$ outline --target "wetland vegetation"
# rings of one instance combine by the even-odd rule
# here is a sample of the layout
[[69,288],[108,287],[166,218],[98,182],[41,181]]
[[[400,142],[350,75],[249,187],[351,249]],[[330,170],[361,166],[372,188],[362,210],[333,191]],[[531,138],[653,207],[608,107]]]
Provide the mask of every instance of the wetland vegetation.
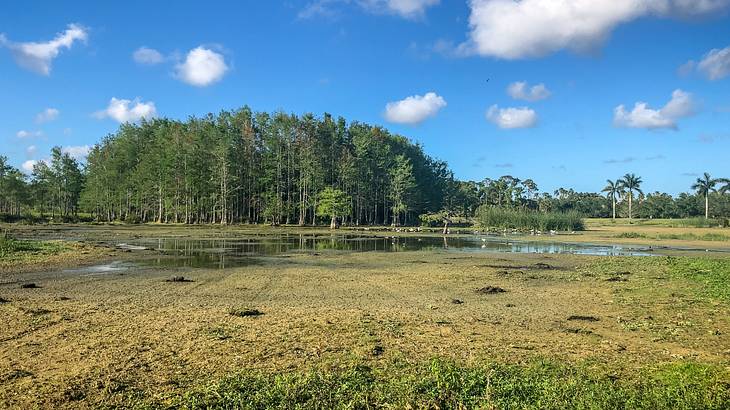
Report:
[[[570,235],[483,235],[396,231],[391,229],[331,233],[328,229],[285,227],[145,225],[4,225],[10,236],[3,248],[16,261],[0,275],[0,310],[7,321],[0,334],[0,401],[5,407],[270,408],[376,408],[380,407],[443,408],[726,408],[730,402],[730,340],[730,268],[723,241],[702,241],[706,233],[728,234],[725,228],[675,228],[657,221],[628,225],[588,220],[585,231]],[[601,247],[643,250],[655,256],[636,257],[577,252],[566,241],[594,250]],[[655,233],[679,231],[695,235],[690,239],[662,240],[677,245],[676,249],[651,249]],[[61,266],[23,258],[56,258],[79,246],[90,254]],[[236,252],[242,263],[187,263],[192,256],[231,261]],[[638,232],[644,236],[617,238],[621,232]],[[481,248],[493,242],[501,247]],[[717,251],[704,252],[706,244]]]

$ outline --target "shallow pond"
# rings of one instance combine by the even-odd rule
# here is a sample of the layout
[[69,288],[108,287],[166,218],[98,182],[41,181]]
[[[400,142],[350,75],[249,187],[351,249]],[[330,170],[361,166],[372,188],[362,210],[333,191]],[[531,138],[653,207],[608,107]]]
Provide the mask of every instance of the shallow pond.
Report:
[[613,256],[652,256],[648,249],[627,247],[618,245],[604,245],[549,242],[534,242],[510,239],[502,237],[454,237],[418,236],[387,237],[379,236],[292,234],[256,236],[233,238],[217,238],[213,239],[183,238],[138,239],[117,244],[126,247],[145,247],[160,251],[165,257],[153,259],[153,263],[160,266],[221,268],[248,265],[260,263],[256,256],[274,256],[295,253],[341,252],[386,252],[448,250],[475,252],[570,254]]

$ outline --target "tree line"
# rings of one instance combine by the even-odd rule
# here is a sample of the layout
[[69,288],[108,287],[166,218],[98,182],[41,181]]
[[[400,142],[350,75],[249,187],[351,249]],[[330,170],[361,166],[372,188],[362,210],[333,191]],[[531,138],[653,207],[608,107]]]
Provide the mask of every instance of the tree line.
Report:
[[92,148],[84,165],[57,147],[53,148],[49,162],[38,161],[29,177],[7,163],[7,158],[0,156],[0,214],[14,219],[39,215],[41,219],[66,220],[78,218],[81,211],[85,218],[100,221],[179,223],[252,223],[313,225],[320,223],[358,225],[403,225],[440,222],[456,217],[472,218],[480,206],[549,213],[574,212],[588,217],[671,218],[702,216],[730,217],[730,180],[703,175],[692,187],[696,194],[683,193],[676,197],[659,192],[643,194],[641,178],[631,173],[607,184],[602,194],[562,188],[551,192],[541,192],[535,181],[509,175],[480,181],[457,181],[445,162],[427,156],[422,147],[381,127],[358,122],[348,123],[341,117],[255,112],[248,107],[184,121],[158,119],[123,125]]
[[320,119],[310,114],[299,116],[279,112],[271,114],[244,109],[180,121],[158,119],[138,124],[126,124],[92,149],[88,156],[86,171],[86,185],[81,196],[81,205],[100,221],[122,220],[138,222],[219,223],[317,224],[318,204],[327,187],[346,193],[348,210],[341,216],[344,223],[356,225],[407,224],[416,222],[419,214],[441,209],[455,180],[446,164],[425,154],[422,147],[381,127],[355,122],[349,124],[343,119],[324,114]]

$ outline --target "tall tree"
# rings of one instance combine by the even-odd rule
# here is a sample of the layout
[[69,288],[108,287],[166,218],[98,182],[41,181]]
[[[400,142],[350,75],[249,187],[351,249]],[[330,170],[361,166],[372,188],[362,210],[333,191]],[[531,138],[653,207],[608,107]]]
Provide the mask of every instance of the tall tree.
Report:
[[641,178],[632,173],[631,174],[627,174],[618,181],[622,189],[625,190],[628,196],[629,206],[629,223],[631,223],[633,212],[632,206],[633,204],[633,195],[635,191],[640,195],[644,195],[640,187],[641,183],[643,182]]
[[607,184],[602,190],[612,202],[612,217],[615,221],[616,217],[616,203],[617,199],[623,192],[622,185],[619,180],[615,181],[607,180]]
[[318,215],[330,217],[330,229],[336,229],[338,225],[338,218],[345,215],[350,212],[350,208],[351,198],[343,191],[331,187],[327,187],[320,193],[316,211]]
[[409,159],[402,155],[397,155],[390,171],[390,183],[391,187],[390,196],[392,201],[393,225],[397,226],[400,225],[400,218],[401,214],[406,214],[409,209],[411,196],[411,192],[415,185],[415,180],[413,176],[413,167]]
[[716,192],[715,186],[722,180],[711,178],[709,173],[705,172],[701,178],[697,178],[696,182],[691,186],[691,189],[695,190],[699,195],[704,196],[705,204],[705,219],[709,219],[709,196],[711,192]]

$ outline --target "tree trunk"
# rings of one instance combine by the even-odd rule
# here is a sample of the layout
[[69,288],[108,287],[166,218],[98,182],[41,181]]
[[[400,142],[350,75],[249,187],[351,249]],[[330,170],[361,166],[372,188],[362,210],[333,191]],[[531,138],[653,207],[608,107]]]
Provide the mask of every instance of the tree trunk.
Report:
[[334,215],[332,215],[330,227],[330,229],[336,229],[337,227],[337,217]]
[[709,194],[708,192],[705,196],[705,218],[706,220],[709,219]]
[[615,195],[612,199],[612,217],[615,221],[616,217],[616,200]]
[[632,221],[632,200],[633,196],[631,192],[630,194],[629,197],[629,223],[633,222]]

